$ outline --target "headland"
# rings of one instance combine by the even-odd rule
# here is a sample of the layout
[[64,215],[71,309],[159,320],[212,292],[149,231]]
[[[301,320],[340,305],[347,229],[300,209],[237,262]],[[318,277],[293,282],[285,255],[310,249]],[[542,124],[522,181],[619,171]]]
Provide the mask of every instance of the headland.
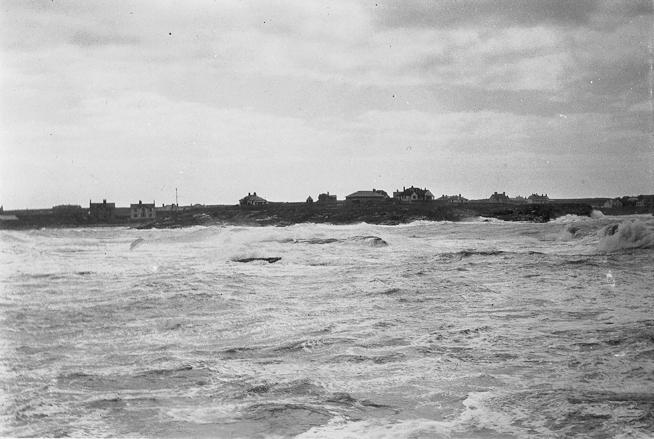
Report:
[[476,217],[494,218],[506,221],[544,222],[565,215],[589,216],[593,209],[588,203],[513,204],[468,203],[456,205],[433,202],[402,203],[390,201],[375,203],[352,204],[340,202],[327,205],[316,203],[270,203],[252,206],[230,205],[194,206],[180,207],[173,210],[159,211],[154,218],[134,219],[128,216],[116,216],[109,218],[97,218],[83,209],[55,212],[45,209],[39,210],[7,211],[3,215],[12,219],[0,221],[0,229],[23,229],[49,227],[78,227],[123,226],[138,228],[174,228],[205,225],[284,226],[303,223],[351,224],[364,222],[372,224],[393,225],[423,220],[430,221],[460,221]]

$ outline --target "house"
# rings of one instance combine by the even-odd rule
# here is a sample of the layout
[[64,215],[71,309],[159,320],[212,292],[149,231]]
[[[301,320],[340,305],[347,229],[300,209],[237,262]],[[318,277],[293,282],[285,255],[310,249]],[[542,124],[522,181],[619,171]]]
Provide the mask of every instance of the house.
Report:
[[602,207],[607,208],[619,208],[623,206],[623,205],[622,201],[618,198],[614,198],[616,199],[610,199],[605,202],[602,206]]
[[434,200],[434,196],[430,191],[425,188],[424,189],[418,188],[412,186],[409,188],[403,187],[402,191],[397,190],[393,192],[393,199],[402,202],[431,201]]
[[493,203],[508,203],[510,202],[510,198],[503,191],[501,194],[497,192],[495,192],[489,197],[488,202]]
[[245,197],[239,200],[239,204],[242,206],[260,206],[265,205],[269,202],[263,198],[258,196],[257,195],[255,191],[253,194],[247,193],[249,194]]
[[313,198],[310,196],[308,196],[306,200],[306,204],[313,204],[314,202]]
[[636,204],[637,207],[643,207],[654,206],[654,195],[639,195]]
[[621,199],[623,206],[627,206],[634,207],[638,201],[638,197],[632,196],[623,196]]
[[550,200],[547,194],[543,194],[539,195],[534,193],[527,198],[528,203],[531,204],[544,204],[549,202]]
[[152,219],[156,218],[156,214],[155,203],[143,203],[139,200],[138,204],[130,204],[130,219],[135,220]]
[[337,203],[337,196],[335,195],[330,195],[328,191],[327,193],[323,193],[319,194],[317,203],[323,205],[336,205]]
[[391,199],[386,192],[382,190],[373,189],[372,191],[358,191],[346,196],[346,201],[353,204],[368,203],[383,202]]
[[96,221],[109,221],[115,219],[115,203],[108,203],[104,198],[102,203],[93,203],[90,199],[89,206],[89,217]]
[[449,196],[443,194],[441,197],[436,200],[437,201],[450,204],[460,204],[467,203],[469,200],[461,196],[461,194]]

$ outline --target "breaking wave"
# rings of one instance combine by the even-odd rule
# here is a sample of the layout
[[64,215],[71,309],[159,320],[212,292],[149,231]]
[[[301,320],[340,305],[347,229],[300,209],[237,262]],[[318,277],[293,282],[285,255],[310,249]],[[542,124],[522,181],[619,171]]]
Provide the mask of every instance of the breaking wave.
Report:
[[606,226],[599,231],[600,240],[599,243],[599,249],[603,251],[615,251],[625,249],[649,249],[654,248],[654,227],[646,222],[639,220],[632,220]]

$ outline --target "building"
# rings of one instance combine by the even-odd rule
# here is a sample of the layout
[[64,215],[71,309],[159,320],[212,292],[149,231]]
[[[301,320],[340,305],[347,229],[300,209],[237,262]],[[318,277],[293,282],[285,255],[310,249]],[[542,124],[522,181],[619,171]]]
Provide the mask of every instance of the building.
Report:
[[467,203],[469,200],[463,197],[462,196],[461,194],[448,196],[444,194],[441,197],[436,200],[437,201],[450,204],[460,204]]
[[336,205],[337,203],[337,196],[335,195],[330,195],[328,191],[327,193],[323,193],[319,194],[317,203],[323,205]]
[[393,199],[403,202],[430,201],[434,201],[434,196],[430,191],[425,188],[424,189],[418,188],[412,186],[409,188],[403,187],[403,191],[396,190],[393,194]]
[[308,196],[306,200],[306,204],[313,204],[314,202],[313,198],[310,196]]
[[623,205],[622,201],[618,198],[614,198],[616,199],[610,199],[605,202],[602,206],[602,207],[607,208],[619,208],[623,206]]
[[539,195],[534,193],[527,198],[528,203],[531,204],[544,204],[549,202],[550,200],[547,194],[543,194]]
[[497,192],[495,192],[489,197],[488,202],[493,203],[510,203],[510,198],[503,191],[501,194]]
[[266,205],[268,202],[264,198],[257,196],[256,192],[252,193],[254,194],[247,193],[249,194],[245,197],[239,200],[239,204],[242,206],[259,206]]
[[382,190],[373,189],[372,191],[358,191],[346,196],[346,201],[353,204],[383,202],[391,199],[386,192]]
[[143,203],[139,200],[138,204],[130,204],[130,220],[156,219],[156,214],[155,203]]
[[116,208],[115,203],[108,203],[104,198],[102,203],[93,203],[90,199],[89,206],[89,217],[93,220],[101,222],[106,221],[112,221],[115,217],[115,210]]
[[654,206],[654,195],[639,195],[636,204],[637,207],[647,207]]

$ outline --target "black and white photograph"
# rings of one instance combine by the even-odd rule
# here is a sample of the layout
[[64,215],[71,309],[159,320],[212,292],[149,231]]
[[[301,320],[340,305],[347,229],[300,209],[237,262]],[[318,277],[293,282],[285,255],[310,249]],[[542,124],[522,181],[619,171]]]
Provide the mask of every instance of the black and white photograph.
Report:
[[0,0],[0,438],[403,438],[458,439],[555,438],[645,439],[654,437],[654,0]]

